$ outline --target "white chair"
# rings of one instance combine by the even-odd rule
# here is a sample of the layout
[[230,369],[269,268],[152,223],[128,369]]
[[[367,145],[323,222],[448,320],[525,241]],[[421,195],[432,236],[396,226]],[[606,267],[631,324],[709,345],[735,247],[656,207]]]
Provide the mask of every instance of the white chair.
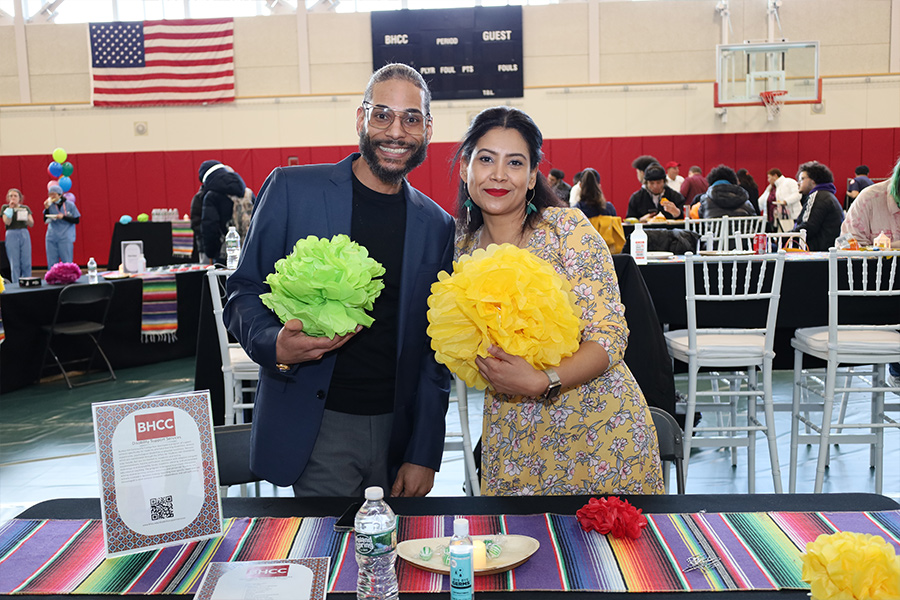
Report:
[[[829,252],[828,326],[797,329],[791,343],[795,350],[791,434],[789,489],[792,494],[796,490],[798,443],[819,444],[814,493],[822,493],[830,444],[867,444],[871,446],[870,465],[875,468],[876,493],[882,493],[884,429],[889,428],[900,429],[900,424],[886,415],[885,392],[900,393],[900,387],[889,387],[885,377],[887,363],[900,362],[900,313],[896,313],[897,322],[886,325],[846,324],[847,316],[839,312],[841,298],[857,297],[853,309],[855,323],[861,319],[860,302],[879,302],[883,297],[900,296],[900,278],[897,274],[900,250],[874,252],[844,252],[832,248]],[[854,391],[858,392],[865,388],[837,387],[838,370],[841,365],[873,365],[870,391],[873,397],[870,423],[849,423],[832,422],[835,394]],[[821,372],[802,369],[804,354],[826,361],[823,378]],[[822,412],[821,422],[815,422],[800,412]],[[870,430],[866,433],[843,433],[843,429]],[[809,395],[822,397],[822,402],[809,402]],[[807,434],[798,432],[801,421],[807,426]],[[851,377],[859,377],[861,371],[853,370]]]
[[718,218],[688,219],[684,221],[685,229],[696,232],[700,237],[697,250],[715,251],[723,248],[723,233],[728,231],[727,227],[723,227],[725,224],[724,217]]
[[[785,253],[780,251],[777,255],[697,256],[686,253],[685,273],[688,329],[665,332],[669,356],[688,365],[688,390],[684,438],[685,471],[687,475],[691,447],[747,447],[748,461],[748,491],[755,493],[755,434],[762,431],[767,437],[775,492],[782,493],[782,485],[774,425],[772,379],[773,343]],[[698,326],[698,302],[713,302],[758,301],[767,303],[765,327],[748,329],[702,328]],[[729,369],[734,372],[746,372],[724,377],[740,382],[727,391],[698,389],[701,368],[711,368],[719,372]],[[717,424],[707,427],[694,427],[694,416],[699,407],[705,414],[724,410],[734,415],[729,426]],[[738,415],[736,404],[739,397],[748,397],[746,413]],[[758,421],[756,408],[758,399],[762,400],[765,416],[765,425]],[[702,280],[695,282],[695,267],[702,271]],[[762,387],[758,381],[757,368],[762,372]],[[746,432],[746,437],[740,438],[734,435],[739,432]],[[716,380],[723,376],[717,373],[712,377]],[[746,378],[746,386],[739,384]]]
[[238,423],[244,423],[244,410],[253,408],[253,403],[244,401],[244,393],[254,393],[259,376],[259,365],[252,361],[239,344],[230,342],[223,320],[223,311],[224,281],[235,271],[216,268],[212,266],[206,270],[215,319],[224,379],[225,397],[225,425],[235,424],[235,417]]
[[463,455],[465,475],[465,489],[467,496],[480,496],[480,484],[475,462],[471,435],[469,426],[468,405],[468,388],[462,380],[454,376],[456,395],[451,397],[451,403],[456,402],[460,425],[460,431],[446,431],[445,436],[444,451],[461,451]]
[[765,219],[761,216],[747,216],[739,217],[729,216],[725,222],[728,227],[724,235],[728,238],[733,238],[740,235],[752,235],[758,233],[764,232],[765,228]]

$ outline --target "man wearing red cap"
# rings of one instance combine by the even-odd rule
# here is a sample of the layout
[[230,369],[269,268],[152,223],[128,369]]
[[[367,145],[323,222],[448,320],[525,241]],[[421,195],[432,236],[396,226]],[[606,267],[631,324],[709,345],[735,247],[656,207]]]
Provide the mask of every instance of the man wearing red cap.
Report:
[[684,181],[684,177],[679,175],[680,165],[677,161],[669,161],[665,166],[667,175],[666,180],[666,185],[675,191],[680,193],[681,185]]

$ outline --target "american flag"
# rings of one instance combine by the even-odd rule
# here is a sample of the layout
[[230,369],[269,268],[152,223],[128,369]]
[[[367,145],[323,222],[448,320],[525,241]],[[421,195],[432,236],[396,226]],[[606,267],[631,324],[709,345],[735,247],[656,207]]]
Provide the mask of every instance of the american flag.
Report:
[[233,19],[204,19],[90,23],[92,65],[92,97],[94,106],[136,106],[215,103],[234,101],[233,38]]

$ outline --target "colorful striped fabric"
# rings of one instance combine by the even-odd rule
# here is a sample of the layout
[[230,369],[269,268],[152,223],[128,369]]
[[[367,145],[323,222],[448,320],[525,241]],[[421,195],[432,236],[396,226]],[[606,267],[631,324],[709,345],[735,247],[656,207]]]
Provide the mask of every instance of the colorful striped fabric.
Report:
[[193,249],[193,231],[189,220],[176,220],[171,223],[172,231],[173,257],[191,257]]
[[[526,563],[509,572],[476,578],[476,591],[553,590],[656,592],[707,590],[768,590],[809,588],[800,578],[800,554],[807,543],[823,533],[850,531],[880,535],[900,551],[900,511],[841,513],[745,513],[647,514],[649,525],[639,540],[620,540],[581,530],[574,515],[543,515],[399,517],[399,539],[449,536],[454,517],[468,517],[472,534],[527,534],[540,542],[540,548]],[[100,521],[12,520],[0,527],[0,594],[194,594],[208,563],[328,556],[332,563],[328,592],[354,592],[357,573],[351,534],[334,532],[335,518],[302,518],[226,518],[224,537],[111,559],[105,559]],[[398,572],[401,592],[448,592],[449,582],[446,576],[421,571],[399,559]],[[698,560],[706,567],[689,569]]]
[[170,343],[176,341],[177,325],[177,291],[176,276],[174,272],[146,273],[139,274],[143,281],[141,335],[142,342],[166,341]]

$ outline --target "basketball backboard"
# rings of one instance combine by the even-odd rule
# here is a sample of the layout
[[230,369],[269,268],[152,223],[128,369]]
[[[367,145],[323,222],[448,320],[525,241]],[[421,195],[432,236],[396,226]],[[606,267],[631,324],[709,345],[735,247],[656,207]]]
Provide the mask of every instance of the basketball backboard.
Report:
[[783,97],[785,104],[817,104],[822,102],[822,84],[818,69],[819,45],[818,41],[798,42],[752,43],[716,45],[717,71],[714,106],[719,107],[764,105],[759,93],[781,90],[788,92]]

